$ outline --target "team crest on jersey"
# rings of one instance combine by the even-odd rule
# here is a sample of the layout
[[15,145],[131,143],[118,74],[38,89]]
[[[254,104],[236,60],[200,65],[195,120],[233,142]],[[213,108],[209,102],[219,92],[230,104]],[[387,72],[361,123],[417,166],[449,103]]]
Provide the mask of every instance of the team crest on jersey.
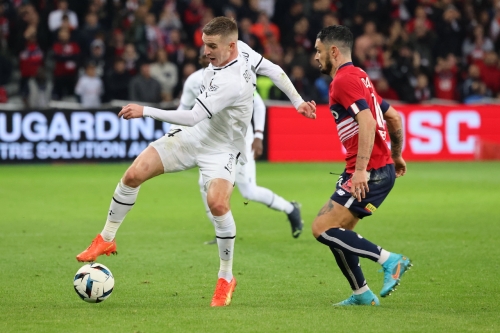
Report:
[[247,83],[251,78],[251,75],[248,70],[245,70],[244,74],[243,75],[243,76],[245,79]]
[[213,92],[217,91],[217,90],[219,87],[217,85],[213,84],[213,80],[212,80],[209,85],[208,90],[208,91]]

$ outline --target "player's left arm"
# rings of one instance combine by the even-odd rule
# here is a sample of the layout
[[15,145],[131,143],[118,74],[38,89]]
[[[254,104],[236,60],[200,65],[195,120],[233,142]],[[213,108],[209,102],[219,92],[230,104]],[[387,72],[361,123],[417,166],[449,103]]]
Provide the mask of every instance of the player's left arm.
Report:
[[262,57],[256,69],[257,74],[269,77],[278,88],[285,93],[299,113],[300,113],[309,118],[314,119],[316,118],[316,103],[313,101],[305,102],[295,88],[293,84],[281,67]]
[[395,164],[396,177],[404,176],[407,170],[406,162],[404,160],[402,156],[402,150],[404,138],[401,116],[392,106],[388,106],[387,110],[384,113],[384,118],[386,122],[389,134],[391,141],[391,156]]
[[253,112],[254,132],[254,140],[252,144],[252,149],[254,153],[254,159],[256,159],[262,155],[263,151],[263,143],[265,123],[266,111],[266,107],[264,102],[259,94],[256,91],[254,94],[254,108]]
[[358,150],[356,160],[355,171],[351,180],[352,184],[351,189],[351,193],[359,202],[365,197],[367,192],[369,192],[367,172],[367,168],[372,152],[375,139],[376,128],[377,124],[370,110],[371,109],[364,109],[357,113],[355,118],[358,124]]

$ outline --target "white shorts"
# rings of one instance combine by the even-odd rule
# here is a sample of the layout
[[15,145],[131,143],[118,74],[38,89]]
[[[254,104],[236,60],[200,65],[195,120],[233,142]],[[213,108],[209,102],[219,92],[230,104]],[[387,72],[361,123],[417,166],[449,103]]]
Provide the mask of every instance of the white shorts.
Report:
[[256,183],[256,164],[253,151],[251,149],[247,151],[247,162],[242,166],[239,162],[236,167],[236,185],[240,183],[243,184]]
[[225,179],[234,184],[236,177],[236,165],[239,152],[235,151],[228,151],[216,150],[213,148],[205,145],[180,129],[174,129],[164,136],[150,144],[158,152],[164,167],[164,173],[170,173],[177,172],[189,169],[198,166],[203,179],[204,184],[215,178]]

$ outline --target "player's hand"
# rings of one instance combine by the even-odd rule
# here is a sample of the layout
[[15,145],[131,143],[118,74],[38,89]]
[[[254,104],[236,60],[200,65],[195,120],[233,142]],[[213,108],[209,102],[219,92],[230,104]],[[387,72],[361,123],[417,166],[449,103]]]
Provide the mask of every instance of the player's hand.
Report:
[[252,144],[252,149],[254,153],[254,159],[256,159],[262,155],[263,151],[263,140],[259,138],[254,138],[254,140]]
[[298,112],[308,118],[312,119],[316,119],[316,105],[315,101],[311,101],[309,102],[303,102],[302,105],[301,103],[297,109]]
[[396,178],[400,177],[405,175],[407,170],[406,163],[402,157],[393,158],[393,160],[395,164],[395,168]]
[[130,104],[123,106],[121,110],[118,115],[118,117],[123,117],[124,119],[128,119],[139,118],[143,117],[143,111],[144,107],[140,105],[134,104]]
[[357,199],[359,203],[360,202],[366,197],[366,193],[368,193],[369,192],[367,172],[364,170],[356,170],[353,175],[351,179],[351,187],[350,191],[351,195]]

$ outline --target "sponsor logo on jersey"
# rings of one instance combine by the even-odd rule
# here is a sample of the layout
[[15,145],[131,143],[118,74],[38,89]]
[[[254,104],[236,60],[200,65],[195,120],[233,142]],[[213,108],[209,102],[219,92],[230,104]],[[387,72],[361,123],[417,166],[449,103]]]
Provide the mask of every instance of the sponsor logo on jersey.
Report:
[[370,203],[369,203],[365,206],[365,210],[366,210],[372,213],[376,211],[378,209],[375,206]]
[[338,189],[336,192],[340,195],[342,196],[345,195],[346,192],[341,189]]

